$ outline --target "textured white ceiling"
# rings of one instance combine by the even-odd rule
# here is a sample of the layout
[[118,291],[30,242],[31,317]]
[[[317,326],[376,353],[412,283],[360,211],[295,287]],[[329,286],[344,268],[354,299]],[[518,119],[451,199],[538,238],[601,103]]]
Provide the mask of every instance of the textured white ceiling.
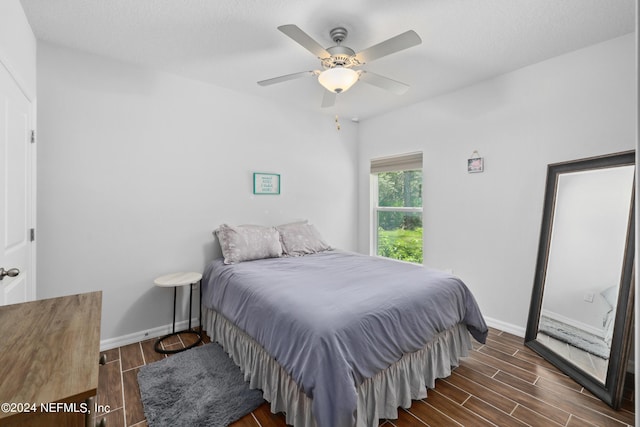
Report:
[[[20,0],[37,39],[159,69],[184,76],[326,114],[365,118],[453,90],[574,50],[635,31],[636,0],[258,0]],[[423,44],[368,63],[362,68],[410,84],[409,92],[399,96],[360,82],[347,92],[338,96],[335,107],[320,109],[323,88],[312,78],[304,78],[266,87],[257,86],[257,81],[286,74],[320,68],[318,59],[275,28],[284,24],[295,24],[325,47],[333,46],[328,30],[337,26],[345,26],[350,33],[342,45],[352,47],[356,52],[410,29],[415,30],[423,40]]]

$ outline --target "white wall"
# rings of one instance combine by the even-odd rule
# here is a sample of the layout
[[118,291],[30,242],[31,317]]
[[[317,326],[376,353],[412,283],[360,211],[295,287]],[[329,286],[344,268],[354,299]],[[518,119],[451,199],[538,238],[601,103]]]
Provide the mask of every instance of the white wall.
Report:
[[[356,249],[356,128],[346,122],[339,133],[332,118],[303,113],[221,88],[39,42],[38,48],[39,144],[38,298],[42,298],[103,289],[102,340],[113,344],[113,339],[171,323],[172,291],[153,286],[154,277],[176,271],[202,271],[206,263],[220,252],[211,233],[220,223],[274,225],[295,219],[309,218],[332,245],[349,250]],[[281,173],[281,196],[253,196],[252,191],[252,172]],[[182,312],[178,320],[188,317]]]
[[[527,321],[537,253],[547,164],[608,153],[635,149],[637,117],[635,59],[635,34],[618,38],[533,65],[440,97],[360,123],[359,181],[359,250],[368,254],[369,221],[369,163],[371,158],[420,150],[424,152],[424,243],[425,265],[451,270],[465,281],[475,295],[485,316],[523,334]],[[465,163],[475,149],[485,160],[485,173],[468,174]]]

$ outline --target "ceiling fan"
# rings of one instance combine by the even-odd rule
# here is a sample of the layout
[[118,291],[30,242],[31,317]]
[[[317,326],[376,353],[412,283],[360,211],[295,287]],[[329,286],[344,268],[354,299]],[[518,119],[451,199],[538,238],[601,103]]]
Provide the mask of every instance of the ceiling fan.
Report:
[[319,82],[326,90],[324,94],[321,107],[329,107],[334,105],[337,94],[347,91],[351,87],[359,80],[390,91],[397,94],[402,94],[410,87],[406,84],[362,69],[354,69],[374,60],[419,44],[423,41],[414,30],[410,30],[356,53],[353,49],[342,45],[348,33],[344,27],[333,28],[330,32],[331,39],[337,44],[326,49],[294,24],[278,26],[278,29],[312,53],[321,61],[322,70],[314,70],[295,73],[264,80],[258,82],[262,87],[290,80],[308,76],[317,76]]

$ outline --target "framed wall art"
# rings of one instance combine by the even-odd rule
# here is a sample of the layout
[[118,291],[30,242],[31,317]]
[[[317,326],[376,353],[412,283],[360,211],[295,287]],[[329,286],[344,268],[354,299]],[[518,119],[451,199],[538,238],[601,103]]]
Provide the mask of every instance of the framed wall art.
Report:
[[476,173],[483,172],[484,168],[484,160],[479,154],[476,150],[472,154],[471,158],[468,159],[467,164],[467,169],[469,173]]
[[280,195],[280,174],[266,173],[253,173],[253,194],[258,195]]

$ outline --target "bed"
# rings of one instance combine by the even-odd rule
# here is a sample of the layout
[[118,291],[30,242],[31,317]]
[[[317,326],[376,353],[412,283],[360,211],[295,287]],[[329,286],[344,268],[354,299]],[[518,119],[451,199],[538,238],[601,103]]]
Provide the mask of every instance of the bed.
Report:
[[[202,283],[203,323],[211,338],[221,344],[243,371],[252,388],[261,388],[273,412],[285,412],[287,424],[306,427],[331,427],[378,426],[378,418],[397,418],[397,407],[410,407],[412,399],[426,398],[426,388],[433,388],[436,378],[446,377],[471,348],[471,335],[480,342],[486,341],[487,328],[474,297],[462,281],[451,275],[412,264],[336,250],[321,245],[323,250],[308,250],[298,254],[277,234],[283,248],[281,254],[274,243],[272,256],[264,256],[269,250],[259,249],[259,257],[235,262],[226,257],[212,261],[204,271]],[[256,241],[244,238],[244,246],[255,247]],[[224,255],[225,251],[224,237],[220,242]]]

